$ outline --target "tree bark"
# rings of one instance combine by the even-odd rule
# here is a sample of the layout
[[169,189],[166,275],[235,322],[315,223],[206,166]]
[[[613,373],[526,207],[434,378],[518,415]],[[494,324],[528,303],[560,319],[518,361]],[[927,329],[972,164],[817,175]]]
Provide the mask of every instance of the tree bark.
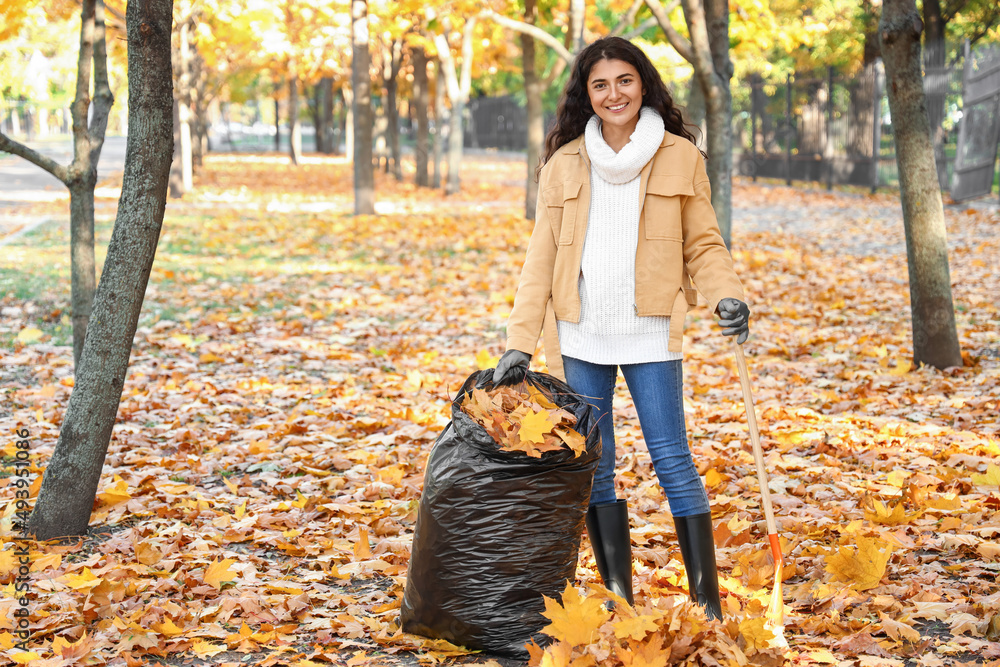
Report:
[[167,194],[173,126],[172,107],[171,34],[173,0],[147,0],[142,3],[129,3],[126,10],[129,84],[129,126],[123,187],[113,234],[95,300],[94,319],[88,335],[57,445],[45,471],[39,495],[28,523],[28,531],[37,541],[86,533],[125,380],[133,340],[161,228]]
[[288,81],[289,85],[289,99],[288,110],[290,134],[290,140],[289,155],[292,165],[300,165],[302,156],[302,148],[301,127],[299,115],[299,84],[296,66],[294,58],[290,58],[289,63]]
[[[527,151],[525,217],[530,220],[534,220],[536,211],[538,186],[536,174],[543,148],[544,138],[544,120],[542,102],[542,86],[537,73],[536,66],[535,40],[530,34],[523,32],[520,35],[522,50],[523,72],[526,97],[527,139],[526,143]],[[537,19],[536,0],[525,0],[524,20],[528,24],[534,26]]]
[[349,156],[353,158],[354,154],[355,133],[354,126],[354,97],[352,88],[345,87],[341,90],[345,109],[344,116],[345,155]]
[[413,104],[416,116],[415,161],[416,167],[415,181],[418,186],[425,187],[429,185],[428,163],[429,159],[429,119],[428,114],[429,98],[426,53],[422,47],[415,47],[412,54],[414,70],[413,95]]
[[907,251],[915,364],[926,364],[939,368],[963,365],[955,322],[942,200],[938,180],[922,82],[920,55],[921,20],[913,0],[884,0],[879,28],[882,55],[886,72],[888,100],[893,121]]
[[311,96],[306,96],[308,106],[309,106],[313,120],[316,152],[322,154],[326,152],[324,143],[325,137],[322,85],[322,80],[313,86]]
[[442,67],[440,57],[433,63],[434,69],[435,98],[434,109],[434,123],[433,152],[432,157],[433,165],[431,183],[431,188],[438,188],[441,184],[441,157],[443,150],[443,143],[445,108],[445,84],[442,78]]
[[[81,31],[76,95],[71,108],[74,160],[66,167],[0,133],[0,151],[17,155],[48,172],[65,184],[70,191],[71,263],[71,295],[74,347],[74,364],[79,365],[91,313],[95,289],[94,230],[94,190],[97,180],[97,168],[105,137],[109,115],[114,99],[109,86],[103,0],[84,0],[81,12]],[[93,113],[88,123],[88,111],[91,107],[90,88],[92,75],[94,82]]]
[[355,215],[367,215],[374,214],[374,175],[372,142],[373,138],[373,120],[372,116],[369,39],[367,0],[352,0],[352,70],[354,141],[353,167],[354,175]]
[[464,109],[471,87],[471,73],[473,57],[473,35],[477,17],[473,16],[466,19],[463,27],[461,51],[462,55],[461,73],[456,72],[456,65],[445,34],[436,34],[434,40],[438,50],[441,67],[447,86],[448,96],[451,102],[451,113],[449,134],[447,183],[445,189],[445,195],[458,193],[460,189],[460,167],[463,150],[463,121]]
[[179,71],[176,95],[178,111],[179,131],[179,140],[176,157],[181,181],[182,194],[191,191],[193,187],[192,140],[190,123],[191,119],[191,84],[190,65],[191,61],[190,50],[190,21],[186,20],[178,26],[179,51]]
[[401,153],[399,131],[399,116],[397,104],[398,84],[398,76],[402,63],[402,39],[397,39],[391,43],[389,62],[385,78],[386,99],[385,104],[385,112],[387,124],[387,136],[391,161],[391,172],[398,182],[402,180]]
[[708,158],[706,168],[711,184],[713,206],[724,241],[729,248],[731,240],[732,148],[732,100],[729,85],[733,70],[729,57],[728,24],[728,4],[722,0],[681,0],[691,40],[695,74],[699,79],[705,96]]

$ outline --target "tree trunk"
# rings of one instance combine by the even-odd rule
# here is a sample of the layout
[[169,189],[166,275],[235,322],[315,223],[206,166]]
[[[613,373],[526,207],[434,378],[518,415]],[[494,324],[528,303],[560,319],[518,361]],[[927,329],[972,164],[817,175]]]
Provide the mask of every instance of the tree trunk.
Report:
[[182,194],[191,191],[193,186],[192,147],[191,122],[191,86],[190,21],[186,21],[178,27],[179,53],[179,70],[177,96],[179,131],[179,141],[177,159],[179,163],[179,171],[181,180]]
[[122,194],[108,253],[94,305],[94,322],[91,326],[55,450],[45,470],[39,495],[28,523],[28,531],[37,541],[86,533],[124,385],[132,345],[163,218],[167,192],[173,129],[171,51],[172,0],[147,0],[142,3],[129,3],[126,11],[129,87],[129,129]]
[[279,88],[280,84],[276,83],[275,86],[274,111],[275,139],[275,151],[280,153],[280,111]]
[[354,148],[353,161],[354,177],[355,215],[367,215],[374,214],[374,175],[372,147],[373,129],[371,90],[368,15],[367,10],[367,0],[352,0],[352,71],[354,138]]
[[473,36],[477,16],[467,17],[462,33],[462,62],[460,75],[456,70],[456,65],[445,34],[435,35],[435,43],[437,47],[441,66],[439,71],[444,74],[451,106],[448,155],[448,172],[445,194],[454,194],[460,191],[460,179],[459,174],[464,142],[463,131],[463,117],[471,86],[471,73],[473,57]]
[[701,86],[701,80],[697,75],[693,75],[689,87],[689,96],[688,103],[685,109],[685,114],[689,122],[698,127],[701,132],[700,140],[703,148],[706,138],[706,107],[705,96]]
[[74,367],[79,369],[88,327],[92,313],[94,297],[96,289],[96,273],[94,219],[95,210],[94,199],[94,191],[96,183],[96,168],[69,186],[71,218],[71,294],[73,333]]
[[920,57],[920,38],[922,23],[913,0],[884,0],[880,25],[881,49],[886,72],[888,100],[893,121],[907,251],[914,353],[914,363],[930,365],[939,368],[963,365],[956,329],[951,289],[945,222],[924,96]]
[[[74,364],[79,364],[85,339],[94,296],[95,273],[94,250],[94,189],[97,179],[97,166],[103,146],[109,115],[114,99],[108,83],[107,59],[103,1],[99,0],[84,0],[81,13],[81,31],[76,94],[71,110],[74,151],[74,158],[70,166],[63,166],[0,133],[0,150],[17,155],[50,173],[66,185],[71,195],[71,218],[72,296],[74,351]],[[91,106],[90,85],[92,75],[94,82],[93,113],[88,124],[88,112]],[[11,117],[17,119],[16,111]]]
[[386,115],[388,123],[388,134],[389,146],[392,162],[392,173],[398,182],[402,180],[400,134],[399,127],[400,123],[397,103],[398,85],[398,76],[402,63],[402,39],[393,42],[390,71],[390,76],[386,84]]
[[343,87],[342,92],[345,107],[344,120],[345,155],[353,158],[354,154],[355,131],[354,130],[354,99],[353,90],[349,87]]
[[319,84],[319,94],[317,102],[318,106],[319,120],[318,124],[322,126],[322,148],[317,149],[324,154],[333,154],[337,151],[334,145],[335,135],[333,77],[323,77]]
[[439,188],[441,184],[441,157],[443,150],[443,140],[445,121],[445,84],[442,78],[442,68],[440,58],[434,63],[435,75],[434,80],[435,86],[434,121],[433,154],[432,152],[433,168],[431,183],[431,188]]
[[415,181],[418,186],[425,187],[429,185],[428,165],[429,151],[429,128],[428,109],[429,101],[426,53],[422,47],[415,47],[412,56],[414,71],[413,94],[413,106],[416,116],[415,161],[416,167]]
[[463,153],[463,120],[465,101],[461,96],[452,100],[449,130],[447,160],[447,182],[445,188],[445,195],[455,194],[460,191],[460,169]]
[[[542,103],[543,90],[537,71],[535,45],[534,37],[526,33],[520,33],[522,51],[523,71],[526,99],[527,139],[526,143],[527,155],[525,213],[527,219],[534,220],[537,202],[537,192],[538,186],[536,174],[543,149],[544,137],[544,119]],[[535,0],[526,0],[524,15],[525,22],[531,25],[536,24],[537,12]]]
[[728,4],[721,0],[683,0],[682,4],[691,40],[695,73],[699,78],[705,96],[708,157],[706,168],[711,183],[712,201],[721,234],[728,248],[731,240],[732,148],[732,101],[729,84],[733,69],[729,56],[728,21]]
[[289,62],[288,80],[289,84],[289,96],[288,111],[290,134],[290,141],[289,156],[292,164],[297,165],[301,164],[302,152],[301,127],[299,117],[299,82],[294,57]]
[[312,114],[315,133],[315,148],[316,152],[321,154],[326,153],[325,139],[326,131],[324,126],[325,118],[323,110],[324,103],[321,80],[313,86],[311,100],[309,106]]

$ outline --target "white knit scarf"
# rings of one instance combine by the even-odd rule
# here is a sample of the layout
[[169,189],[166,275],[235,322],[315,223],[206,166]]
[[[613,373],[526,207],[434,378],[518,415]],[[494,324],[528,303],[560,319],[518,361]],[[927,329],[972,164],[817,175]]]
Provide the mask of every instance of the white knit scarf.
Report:
[[594,170],[603,180],[613,184],[624,184],[636,178],[642,169],[654,155],[662,142],[665,132],[663,121],[659,113],[650,107],[645,106],[640,109],[639,119],[628,143],[617,154],[603,138],[600,117],[595,113],[589,121],[585,131],[586,149]]

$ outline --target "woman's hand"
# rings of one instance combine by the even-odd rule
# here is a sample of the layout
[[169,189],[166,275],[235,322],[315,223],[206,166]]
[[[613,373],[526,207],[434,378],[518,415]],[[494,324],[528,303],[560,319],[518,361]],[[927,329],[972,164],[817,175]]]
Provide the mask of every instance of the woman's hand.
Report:
[[749,333],[750,310],[747,304],[735,298],[725,298],[720,301],[716,311],[721,319],[719,323],[723,328],[723,334],[727,336],[738,335],[737,343],[742,344],[747,340]]
[[493,381],[494,385],[511,384],[522,381],[529,367],[531,355],[517,350],[512,349],[505,352],[498,363],[493,375]]

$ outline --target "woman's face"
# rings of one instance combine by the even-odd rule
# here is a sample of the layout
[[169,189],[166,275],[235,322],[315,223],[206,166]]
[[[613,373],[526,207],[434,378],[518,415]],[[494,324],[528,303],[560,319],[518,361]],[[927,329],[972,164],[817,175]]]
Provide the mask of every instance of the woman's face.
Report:
[[587,83],[587,87],[591,104],[605,127],[611,126],[617,131],[627,132],[629,136],[637,124],[643,96],[645,91],[637,70],[625,61],[603,59],[595,63],[591,69]]

